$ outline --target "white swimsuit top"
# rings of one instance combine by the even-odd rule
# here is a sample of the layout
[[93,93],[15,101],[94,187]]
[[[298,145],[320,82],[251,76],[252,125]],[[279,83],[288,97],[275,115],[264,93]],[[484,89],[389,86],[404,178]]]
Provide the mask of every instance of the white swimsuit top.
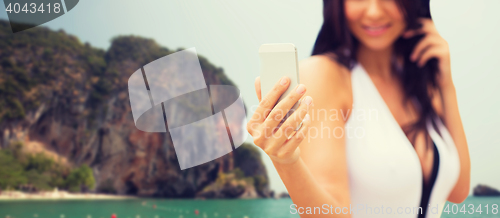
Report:
[[[420,161],[414,148],[388,108],[371,79],[361,65],[357,64],[351,72],[353,99],[353,106],[351,114],[346,124],[346,150],[351,198],[351,207],[356,207],[351,210],[352,217],[409,217],[416,218],[421,201],[423,176]],[[427,122],[427,129],[438,151],[439,161],[437,176],[429,198],[429,204],[426,217],[439,217],[446,201],[458,179],[460,168],[458,153],[451,136],[441,121],[437,118],[436,122],[441,135],[436,132],[431,122]]]

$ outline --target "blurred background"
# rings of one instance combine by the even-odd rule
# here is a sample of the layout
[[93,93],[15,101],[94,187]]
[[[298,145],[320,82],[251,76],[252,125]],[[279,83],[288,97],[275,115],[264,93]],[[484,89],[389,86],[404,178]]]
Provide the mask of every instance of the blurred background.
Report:
[[[240,89],[249,116],[258,103],[253,84],[259,73],[258,47],[264,43],[292,42],[296,45],[300,60],[309,56],[322,21],[322,0],[260,0],[246,1],[212,0],[169,1],[161,0],[135,1],[130,0],[82,1],[68,13],[39,27],[14,34],[11,32],[4,5],[0,8],[0,217],[110,217],[114,212],[120,217],[296,217],[290,214],[291,201],[286,194],[286,190],[268,157],[252,143],[252,137],[248,136],[247,143],[231,153],[211,162],[184,171],[180,170],[168,133],[146,133],[136,129],[133,122],[127,90],[127,81],[130,75],[145,64],[183,48],[196,47],[207,84],[220,85],[235,85]],[[449,42],[454,83],[457,89],[460,111],[468,140],[472,163],[471,196],[465,203],[500,202],[499,198],[473,196],[488,195],[500,189],[499,159],[500,149],[500,97],[498,61],[500,57],[500,16],[497,11],[500,2],[496,0],[431,0],[431,14],[440,34]],[[63,198],[72,200],[53,200]]]

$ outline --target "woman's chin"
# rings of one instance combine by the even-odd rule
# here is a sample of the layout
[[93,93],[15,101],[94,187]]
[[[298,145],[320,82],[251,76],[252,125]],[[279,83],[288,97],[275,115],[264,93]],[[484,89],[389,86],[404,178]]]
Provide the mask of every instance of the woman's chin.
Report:
[[388,49],[392,47],[393,42],[388,42],[372,41],[373,42],[369,42],[363,43],[364,46],[370,50],[377,51],[383,51]]

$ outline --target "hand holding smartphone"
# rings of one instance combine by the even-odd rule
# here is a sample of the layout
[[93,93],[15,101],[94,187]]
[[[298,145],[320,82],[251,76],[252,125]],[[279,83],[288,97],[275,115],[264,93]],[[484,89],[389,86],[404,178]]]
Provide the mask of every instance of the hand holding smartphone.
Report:
[[308,114],[309,108],[312,104],[313,100],[310,96],[304,96],[306,92],[306,86],[299,83],[298,65],[296,48],[293,44],[287,43],[285,44],[265,44],[260,47],[259,54],[261,65],[260,78],[255,81],[257,96],[260,102],[253,115],[247,124],[247,130],[252,136],[256,145],[263,149],[275,164],[289,164],[297,162],[300,157],[300,152],[299,145],[308,136],[308,128],[311,123],[311,119]]

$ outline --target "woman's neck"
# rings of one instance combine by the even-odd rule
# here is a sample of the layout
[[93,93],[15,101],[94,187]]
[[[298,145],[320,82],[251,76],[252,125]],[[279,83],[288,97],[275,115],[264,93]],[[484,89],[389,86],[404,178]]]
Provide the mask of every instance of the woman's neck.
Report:
[[366,47],[367,46],[360,45],[358,49],[357,56],[357,60],[370,75],[378,77],[382,79],[392,79],[391,68],[391,59],[393,50],[392,46],[386,49],[382,50],[372,50]]

